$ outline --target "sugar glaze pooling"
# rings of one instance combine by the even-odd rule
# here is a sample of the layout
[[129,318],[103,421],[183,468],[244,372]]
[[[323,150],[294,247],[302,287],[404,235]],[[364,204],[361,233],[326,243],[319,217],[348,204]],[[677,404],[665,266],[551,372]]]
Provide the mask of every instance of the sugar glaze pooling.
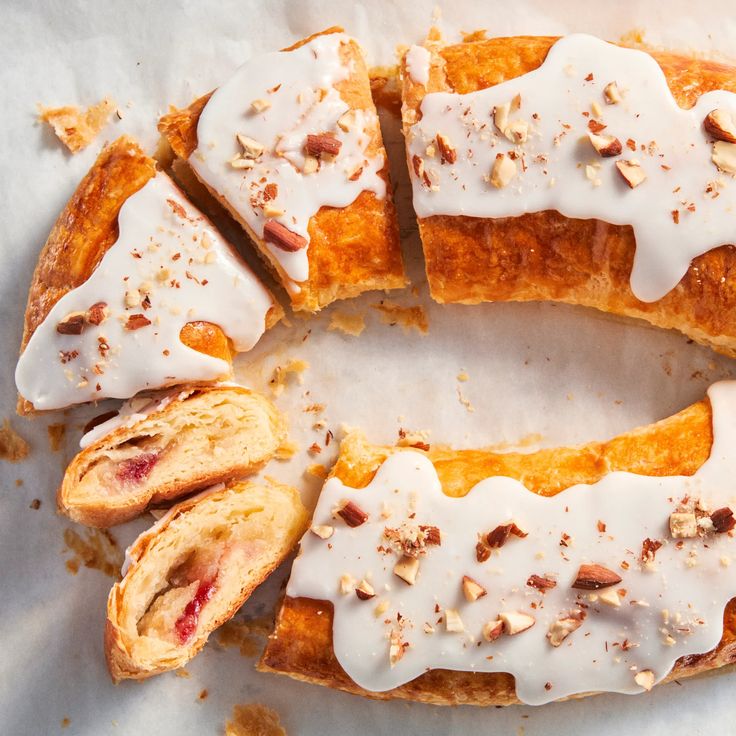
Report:
[[[204,321],[219,325],[240,352],[252,349],[264,332],[266,316],[274,301],[253,273],[233,253],[230,246],[200,212],[189,203],[166,175],[160,172],[124,203],[118,217],[120,235],[85,282],[62,297],[35,331],[18,362],[15,377],[19,393],[39,410],[57,409],[77,403],[108,398],[128,398],[143,390],[189,381],[210,381],[230,373],[227,362],[186,347],[178,337],[187,322]],[[109,312],[102,324],[86,326],[80,335],[58,334],[56,325],[73,312],[84,312],[98,302],[106,302]],[[131,314],[142,314],[151,324],[132,330],[125,328]],[[128,292],[138,293],[134,306],[125,306]],[[149,307],[142,305],[147,293]]]
[[[730,565],[736,542],[729,532],[682,540],[669,538],[668,517],[683,496],[700,499],[712,510],[736,503],[736,382],[721,382],[710,387],[714,437],[710,458],[693,476],[651,477],[615,471],[593,485],[576,485],[549,499],[535,495],[514,479],[493,476],[477,484],[463,499],[444,496],[433,464],[420,453],[408,449],[389,456],[366,489],[354,490],[333,477],[325,484],[314,515],[314,525],[333,525],[334,533],[327,540],[307,531],[287,588],[288,596],[330,601],[334,605],[333,646],[339,663],[358,685],[370,691],[385,691],[407,682],[432,668],[479,672],[507,672],[515,675],[517,696],[527,704],[540,704],[578,693],[595,691],[642,692],[634,678],[637,673],[649,669],[657,682],[664,678],[680,656],[710,651],[721,639],[724,607],[736,590],[736,564]],[[441,545],[426,548],[415,585],[408,585],[391,572],[399,556],[377,552],[385,527],[397,528],[415,512],[412,524],[436,525],[442,534]],[[599,601],[597,592],[571,589],[580,564],[597,563],[617,572],[623,580],[613,588],[626,590],[617,608]],[[486,642],[481,635],[482,626],[504,611],[522,611],[535,617],[535,626],[521,633]],[[513,537],[482,564],[476,560],[476,537],[512,520],[529,534],[524,540]],[[581,603],[588,605],[585,622],[555,649],[545,637],[552,622]],[[339,578],[345,574],[369,580],[377,595],[369,600],[339,593]],[[352,529],[331,511],[346,498],[353,501],[370,516],[367,522]],[[409,646],[393,668],[389,662],[389,635],[403,616],[403,639]],[[463,575],[470,576],[488,590],[486,596],[467,603],[460,588]],[[645,538],[663,541],[652,566],[640,566],[639,555]],[[457,609],[464,626],[464,633],[446,632],[443,617],[447,608]],[[557,586],[543,594],[525,584],[531,574],[555,578]],[[377,604],[388,602],[385,612],[376,615]],[[425,622],[434,627],[434,633],[424,633]],[[563,534],[569,535],[568,546],[560,546]],[[392,512],[389,518],[381,518],[386,507]]]
[[[379,132],[377,115],[371,110],[357,110],[349,130],[343,130],[337,122],[349,109],[334,86],[350,77],[351,69],[341,59],[340,48],[351,39],[343,34],[327,34],[316,38],[295,50],[258,56],[242,65],[229,80],[214,93],[204,108],[198,124],[198,146],[188,161],[203,181],[227,201],[258,237],[262,238],[266,219],[273,219],[309,241],[308,223],[321,207],[347,207],[365,189],[382,199],[386,192],[385,181],[378,175],[386,163],[382,151],[369,156],[373,139]],[[299,292],[298,284],[309,278],[308,247],[289,253],[267,241],[266,247],[290,280],[290,291]],[[317,172],[302,174],[306,161],[304,147],[307,134],[332,133],[342,144],[334,160],[322,159]],[[242,150],[235,134],[243,134],[265,147],[251,169],[235,169],[230,163]],[[263,194],[266,184],[275,184],[279,193],[266,201],[270,210],[281,214],[265,215]],[[256,110],[251,104],[264,100],[267,108]],[[362,171],[353,181],[349,178],[362,166]]]
[[[717,90],[701,96],[690,111],[679,108],[656,61],[645,52],[621,48],[587,35],[577,34],[560,39],[550,50],[543,64],[536,70],[487,89],[463,95],[443,92],[428,93],[421,102],[421,119],[409,128],[407,139],[408,155],[421,157],[432,186],[423,185],[420,177],[412,176],[414,208],[420,218],[440,215],[503,218],[551,209],[573,218],[594,218],[616,225],[632,225],[636,238],[636,253],[629,283],[635,296],[646,303],[659,300],[678,284],[694,258],[713,248],[736,241],[736,182],[711,162],[713,137],[703,130],[703,119],[714,109],[728,110],[736,121],[736,94]],[[526,142],[515,145],[493,126],[493,108],[510,102],[520,94],[522,108],[510,114],[509,120],[521,119],[530,125]],[[623,146],[622,154],[602,159],[587,138],[591,119],[606,125],[602,133],[617,137]],[[507,186],[497,189],[488,180],[497,153],[516,152],[517,173]],[[631,190],[615,169],[615,161],[637,159],[647,176],[644,182]],[[441,164],[438,150],[429,155],[438,132],[446,137],[457,150],[457,162]],[[603,88],[615,81],[623,96],[619,104],[607,104]],[[412,59],[419,53],[411,49],[406,58],[411,77],[415,75]],[[635,151],[628,150],[627,140],[635,141]]]

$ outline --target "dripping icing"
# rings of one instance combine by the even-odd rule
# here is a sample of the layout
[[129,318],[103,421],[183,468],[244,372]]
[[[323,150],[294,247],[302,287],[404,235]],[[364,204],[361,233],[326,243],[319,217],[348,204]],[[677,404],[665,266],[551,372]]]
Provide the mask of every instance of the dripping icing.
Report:
[[[258,237],[262,238],[266,219],[272,219],[309,241],[308,222],[323,206],[346,207],[363,191],[371,191],[379,198],[385,197],[385,183],[379,174],[385,163],[383,151],[371,151],[378,131],[378,119],[374,110],[354,110],[349,129],[345,130],[337,123],[350,109],[334,86],[349,77],[353,70],[340,57],[341,46],[351,40],[343,34],[320,35],[297,49],[258,56],[242,65],[230,79],[214,93],[204,108],[197,127],[198,147],[188,161],[203,181],[222,196]],[[335,160],[323,158],[316,173],[304,174],[305,160],[304,146],[307,134],[329,133],[342,143]],[[292,282],[305,282],[309,277],[308,246],[294,252],[287,252],[266,241],[265,246]],[[236,134],[245,135],[265,148],[250,170],[234,168],[230,162],[242,152]],[[278,194],[263,201],[266,184],[276,184]],[[254,101],[265,101],[268,107],[257,112],[250,107]],[[362,167],[355,181],[348,178]],[[299,290],[293,283],[288,285],[292,293]],[[266,216],[265,204],[273,214]]]
[[[409,128],[407,137],[408,155],[421,157],[432,184],[423,186],[418,176],[412,177],[414,206],[418,216],[459,215],[488,218],[510,217],[551,209],[573,218],[595,218],[616,225],[632,225],[636,238],[636,251],[630,281],[633,294],[645,303],[659,300],[678,284],[694,258],[715,247],[734,242],[734,214],[736,210],[736,184],[729,175],[721,173],[711,161],[713,138],[703,130],[703,120],[712,109],[725,109],[736,119],[736,94],[718,90],[702,95],[690,111],[679,108],[656,61],[645,52],[617,47],[590,36],[575,33],[554,43],[541,67],[509,81],[467,95],[443,92],[427,93],[421,104],[421,120]],[[521,119],[529,125],[528,140],[516,146],[494,127],[491,111],[521,95],[521,109],[510,113],[509,120]],[[602,159],[587,139],[591,119],[607,126],[601,133],[616,136],[623,145],[622,154]],[[497,153],[515,154],[517,173],[507,186],[496,189],[488,180]],[[631,190],[615,169],[616,161],[637,159],[648,178]],[[439,132],[457,148],[457,162],[441,165],[438,152],[427,154]],[[614,81],[623,94],[619,104],[605,104],[604,87]],[[636,152],[626,147],[627,140],[635,141]]]
[[[578,484],[548,499],[529,492],[518,480],[494,476],[478,483],[463,499],[443,495],[436,471],[427,457],[413,450],[395,452],[382,465],[366,489],[351,489],[334,477],[325,484],[314,515],[314,524],[335,526],[328,543],[310,532],[303,537],[286,594],[333,602],[333,648],[340,664],[357,685],[371,691],[386,691],[411,680],[431,668],[479,672],[509,672],[515,676],[517,696],[525,703],[540,704],[578,693],[595,691],[642,692],[634,677],[638,672],[651,669],[657,682],[667,675],[678,657],[710,651],[721,639],[724,606],[736,591],[736,565],[723,566],[733,553],[735,541],[729,534],[714,534],[702,539],[670,540],[667,526],[669,515],[683,495],[701,499],[711,509],[735,505],[736,382],[723,382],[710,387],[714,437],[709,459],[693,476],[650,477],[615,471],[593,485]],[[439,526],[443,541],[421,558],[416,585],[407,585],[391,572],[398,556],[379,553],[384,527],[398,528],[414,512],[412,523]],[[591,599],[588,593],[570,587],[582,563],[598,563],[620,574],[622,582],[613,588],[627,591],[616,608]],[[537,621],[530,630],[489,643],[480,636],[483,624],[510,609],[533,615]],[[476,558],[477,535],[513,520],[529,535],[523,539],[513,538],[482,564]],[[555,649],[547,642],[546,631],[561,614],[575,609],[580,600],[589,607],[583,625]],[[338,581],[343,574],[369,581],[377,595],[367,602],[338,592]],[[352,529],[330,513],[344,499],[352,500],[370,516],[367,522]],[[389,635],[399,612],[404,620],[403,638],[410,646],[394,667],[389,666]],[[637,559],[645,538],[663,541],[652,569],[640,567]],[[460,580],[466,574],[486,588],[487,595],[472,603],[464,601]],[[438,621],[446,609],[457,609],[464,626],[464,633],[447,633]],[[543,595],[525,584],[531,574],[554,577],[558,585]],[[376,605],[387,600],[387,609],[377,617]],[[381,518],[386,504],[394,511],[389,519]],[[434,627],[434,633],[424,633],[425,622]],[[559,544],[569,534],[566,547]]]
[[[187,322],[204,321],[219,325],[240,352],[250,350],[264,333],[266,316],[273,303],[268,291],[238,258],[215,228],[189,203],[166,175],[160,172],[124,203],[118,216],[119,235],[86,282],[64,295],[34,332],[18,362],[15,378],[19,393],[39,410],[58,409],[72,404],[107,398],[128,398],[143,390],[189,381],[209,381],[230,373],[226,361],[190,349],[178,337]],[[57,333],[57,325],[73,312],[84,312],[98,302],[106,302],[109,313],[101,325],[88,324],[80,335]],[[136,330],[125,329],[131,314],[142,314],[151,323]],[[126,307],[126,297],[137,292],[136,305]]]

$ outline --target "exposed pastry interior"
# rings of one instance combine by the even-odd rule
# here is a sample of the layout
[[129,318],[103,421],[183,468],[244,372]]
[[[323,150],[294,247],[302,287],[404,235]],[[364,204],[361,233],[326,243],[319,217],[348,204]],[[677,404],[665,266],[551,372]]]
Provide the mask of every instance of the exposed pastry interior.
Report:
[[126,403],[116,415],[90,430],[82,439],[83,450],[70,462],[58,492],[58,508],[73,520],[90,526],[107,527],[127,521],[142,513],[149,505],[166,503],[205,487],[256,472],[272,458],[286,438],[286,421],[270,401],[260,395],[240,386],[227,386],[180,388],[149,396],[137,397]]
[[223,488],[184,502],[174,507],[153,527],[138,538],[129,550],[123,579],[113,587],[108,600],[105,645],[108,666],[114,681],[131,678],[140,679],[181,666],[201,650],[211,632],[231,617],[249,596],[255,587],[267,577],[291,550],[306,527],[307,515],[296,489],[277,484],[234,482]]
[[626,49],[580,33],[559,39],[548,37],[497,38],[447,45],[434,36],[423,46],[411,46],[403,61],[403,120],[413,192],[432,297],[441,303],[458,302],[550,300],[578,304],[642,319],[660,327],[673,328],[727,355],[736,356],[736,296],[731,279],[734,263],[732,212],[736,199],[736,75],[732,66],[682,54]]
[[527,454],[435,448],[420,450],[371,446],[361,436],[348,436],[321,496],[294,567],[275,629],[260,665],[262,669],[380,699],[403,698],[438,704],[506,705],[520,701],[537,704],[598,691],[643,692],[659,682],[715,669],[736,659],[736,609],[733,604],[734,487],[733,440],[736,433],[736,382],[715,383],[704,400],[665,420],[604,442]]
[[177,156],[187,162],[197,176],[246,231],[264,259],[288,291],[295,310],[317,311],[334,300],[357,296],[367,290],[405,287],[397,224],[388,177],[388,165],[366,65],[359,44],[337,27],[310,37],[285,50],[252,58],[217,90],[194,101],[189,107],[163,116],[158,126]]

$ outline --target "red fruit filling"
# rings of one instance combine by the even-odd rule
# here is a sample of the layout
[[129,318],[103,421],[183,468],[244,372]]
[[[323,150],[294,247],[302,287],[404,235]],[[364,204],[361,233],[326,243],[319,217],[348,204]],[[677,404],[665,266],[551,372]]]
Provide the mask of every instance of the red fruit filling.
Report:
[[158,459],[158,453],[143,453],[135,457],[125,460],[120,463],[116,472],[116,477],[119,482],[136,483],[140,483],[148,477]]
[[193,598],[186,606],[183,613],[177,620],[175,624],[175,630],[178,636],[180,644],[185,644],[193,635],[196,630],[200,615],[203,607],[213,596],[215,588],[215,579],[201,581]]

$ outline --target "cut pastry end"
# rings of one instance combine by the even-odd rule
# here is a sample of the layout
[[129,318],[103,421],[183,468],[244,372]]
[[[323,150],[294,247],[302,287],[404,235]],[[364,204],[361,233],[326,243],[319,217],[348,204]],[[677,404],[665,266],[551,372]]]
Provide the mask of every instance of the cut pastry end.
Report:
[[149,505],[173,500],[208,486],[257,471],[272,457],[286,437],[286,422],[269,400],[247,389],[235,385],[189,389],[161,403],[146,415],[136,414],[92,443],[76,456],[67,469],[57,496],[60,511],[75,521],[91,526],[105,528],[130,520],[144,511]]
[[202,649],[210,633],[229,619],[292,549],[307,526],[308,516],[295,489],[283,485],[236,482],[223,489],[181,503],[135,541],[128,553],[130,564],[122,581],[114,586],[108,598],[105,649],[110,674],[115,682],[125,679],[141,679],[182,666]]

